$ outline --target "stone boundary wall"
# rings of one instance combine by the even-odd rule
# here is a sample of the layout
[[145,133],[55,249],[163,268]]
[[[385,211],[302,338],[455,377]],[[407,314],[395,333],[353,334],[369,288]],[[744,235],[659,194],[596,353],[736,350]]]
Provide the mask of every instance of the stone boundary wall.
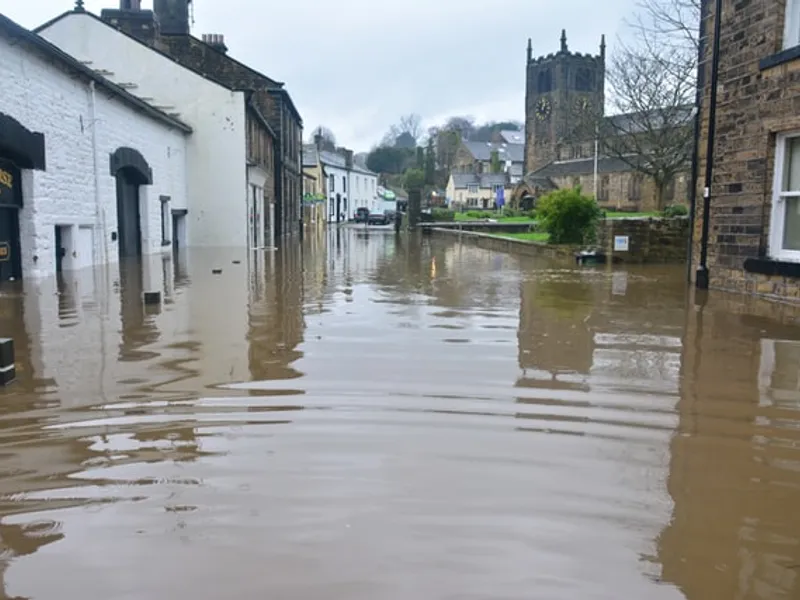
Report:
[[[687,258],[687,253],[690,230],[689,218],[684,217],[667,219],[655,218],[605,219],[598,224],[598,243],[594,248],[610,257],[616,262],[635,264],[650,263],[684,262]],[[488,233],[440,228],[430,228],[430,233],[437,236],[449,238],[490,250],[514,253],[522,255],[574,261],[576,255],[587,247],[576,245],[556,245],[499,237]],[[614,251],[614,236],[628,236],[628,251]]]
[[[639,264],[650,263],[684,262],[688,257],[688,245],[691,232],[689,217],[677,217],[673,218],[633,218],[605,219],[598,224],[597,233],[597,249],[618,262]],[[628,236],[629,251],[616,252],[614,248],[615,236]]]

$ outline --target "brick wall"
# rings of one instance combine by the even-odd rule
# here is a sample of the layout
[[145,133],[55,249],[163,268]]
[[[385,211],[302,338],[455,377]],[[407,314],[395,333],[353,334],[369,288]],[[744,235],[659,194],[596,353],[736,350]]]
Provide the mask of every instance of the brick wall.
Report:
[[[760,61],[779,52],[782,47],[785,0],[724,0],[721,22],[719,80],[716,120],[717,125],[709,229],[708,262],[711,287],[770,296],[788,300],[800,300],[800,283],[794,278],[765,276],[746,272],[743,265],[748,258],[765,258],[768,254],[775,134],[800,128],[800,61],[794,60],[766,69],[760,68]],[[703,192],[709,119],[711,50],[713,46],[713,2],[706,1],[708,41],[706,47],[701,132],[698,149],[699,159],[698,199],[693,237],[693,266],[697,268],[700,252],[703,212]]]
[[[141,113],[98,87],[96,95],[96,112],[92,123],[90,90],[88,83],[62,70],[50,61],[28,51],[27,46],[0,39],[0,62],[5,65],[3,94],[0,94],[0,111],[13,117],[29,129],[45,134],[47,171],[24,171],[24,207],[19,213],[23,276],[46,276],[55,272],[55,225],[86,226],[93,228],[94,257],[72,256],[76,267],[97,263],[118,261],[117,246],[110,234],[117,229],[116,180],[110,173],[110,154],[122,146],[139,150],[153,171],[153,185],[141,187],[141,225],[143,254],[161,253],[160,195],[171,196],[172,206],[186,206],[186,138],[182,132]],[[93,126],[96,133],[99,178],[95,181],[92,139]],[[95,204],[97,186],[100,205]]]

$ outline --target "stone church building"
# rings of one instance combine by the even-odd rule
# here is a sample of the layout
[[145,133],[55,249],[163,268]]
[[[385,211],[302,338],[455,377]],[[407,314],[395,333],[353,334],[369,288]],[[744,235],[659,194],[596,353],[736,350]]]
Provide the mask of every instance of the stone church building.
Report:
[[[588,194],[593,194],[595,189],[595,136],[586,134],[586,123],[605,113],[605,68],[606,50],[605,37],[601,38],[598,55],[569,51],[566,32],[562,32],[559,52],[534,58],[531,40],[527,47],[525,125],[524,178],[516,187],[512,196],[512,204],[528,207],[539,196],[554,189],[580,187]],[[603,156],[601,142],[597,164],[597,201],[603,209],[627,211],[652,211],[657,209],[657,192],[652,179],[638,172],[618,157]],[[689,177],[688,173],[676,177],[665,188],[663,205],[687,202]],[[617,115],[608,119],[625,119],[627,115]]]

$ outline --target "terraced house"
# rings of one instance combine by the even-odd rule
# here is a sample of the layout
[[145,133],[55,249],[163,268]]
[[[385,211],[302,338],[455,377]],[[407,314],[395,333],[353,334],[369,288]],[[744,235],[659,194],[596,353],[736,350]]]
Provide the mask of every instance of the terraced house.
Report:
[[[699,174],[692,256],[695,278],[702,288],[706,282],[713,288],[758,294],[776,299],[800,302],[800,110],[800,0],[723,0],[718,32],[715,26],[715,0],[703,0],[703,26],[708,41],[701,50],[702,122],[699,139]],[[710,193],[707,202],[704,198],[704,177],[709,141],[713,44],[718,34],[720,47],[715,125],[717,129],[709,144],[713,152]]]

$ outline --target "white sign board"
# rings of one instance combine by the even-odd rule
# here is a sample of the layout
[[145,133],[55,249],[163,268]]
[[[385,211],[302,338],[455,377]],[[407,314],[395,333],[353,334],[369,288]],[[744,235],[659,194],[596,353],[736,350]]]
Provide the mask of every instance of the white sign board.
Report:
[[619,252],[625,252],[629,251],[629,236],[614,236],[614,251]]
[[626,294],[628,281],[628,275],[626,271],[617,271],[612,274],[612,294],[624,296]]

